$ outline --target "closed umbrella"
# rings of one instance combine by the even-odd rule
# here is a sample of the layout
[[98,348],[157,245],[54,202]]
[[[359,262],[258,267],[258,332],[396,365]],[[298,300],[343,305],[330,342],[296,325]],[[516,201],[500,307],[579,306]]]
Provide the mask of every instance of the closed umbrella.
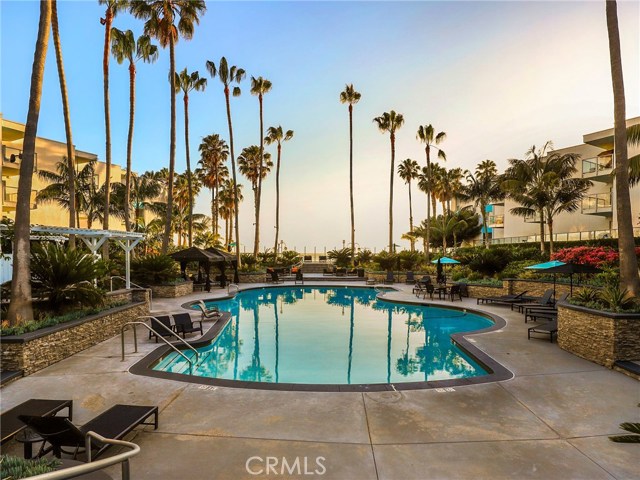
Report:
[[[433,260],[432,263],[437,264],[437,278],[441,278],[443,275],[443,265],[452,264],[459,264],[460,262],[454,259],[447,257],[441,257],[436,260]],[[444,276],[444,283],[446,283],[446,276]]]

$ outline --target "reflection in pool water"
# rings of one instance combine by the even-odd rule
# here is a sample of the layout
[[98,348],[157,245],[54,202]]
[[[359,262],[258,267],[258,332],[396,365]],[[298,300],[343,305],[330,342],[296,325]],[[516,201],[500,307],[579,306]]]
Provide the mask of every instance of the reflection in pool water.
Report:
[[[351,287],[278,287],[243,291],[231,300],[213,302],[222,310],[231,311],[232,318],[215,340],[208,346],[199,348],[201,362],[193,372],[196,376],[258,382],[321,384],[393,383],[470,377],[487,374],[485,370],[451,342],[450,334],[482,329],[493,325],[492,321],[484,317],[462,311],[443,308],[407,305],[377,300],[374,289]],[[172,352],[162,359],[153,369],[188,374],[188,366],[182,358]]]

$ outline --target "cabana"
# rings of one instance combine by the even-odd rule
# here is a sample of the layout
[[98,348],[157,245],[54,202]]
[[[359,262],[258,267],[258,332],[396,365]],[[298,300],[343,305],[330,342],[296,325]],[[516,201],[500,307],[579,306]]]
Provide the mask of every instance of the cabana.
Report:
[[[180,264],[182,274],[186,279],[186,268],[188,263],[193,262],[197,262],[199,266],[198,270],[199,274],[199,280],[201,280],[201,270],[204,270],[205,276],[205,282],[208,290],[211,283],[210,274],[211,266],[216,265],[223,275],[227,264],[233,265],[234,269],[234,282],[238,282],[238,274],[235,256],[218,250],[214,248],[204,249],[196,247],[191,247],[168,255]],[[224,286],[225,277],[222,275],[221,287]]]

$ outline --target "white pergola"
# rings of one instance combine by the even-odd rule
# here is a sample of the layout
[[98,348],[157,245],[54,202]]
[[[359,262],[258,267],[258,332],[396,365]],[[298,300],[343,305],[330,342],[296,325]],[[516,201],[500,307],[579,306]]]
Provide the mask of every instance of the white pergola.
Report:
[[[30,231],[37,234],[47,234],[57,236],[63,236],[74,235],[82,240],[91,251],[94,256],[99,256],[98,251],[101,246],[109,240],[113,240],[125,250],[125,288],[129,289],[131,285],[130,278],[130,254],[134,247],[144,238],[144,234],[133,232],[106,230],[100,230],[77,228],[32,225]],[[47,237],[41,237],[42,241]]]

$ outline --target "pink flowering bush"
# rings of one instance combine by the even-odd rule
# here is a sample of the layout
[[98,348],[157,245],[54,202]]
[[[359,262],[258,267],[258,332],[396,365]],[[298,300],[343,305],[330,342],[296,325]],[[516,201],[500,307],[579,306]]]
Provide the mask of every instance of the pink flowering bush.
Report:
[[558,260],[567,263],[585,264],[597,267],[612,267],[618,263],[619,255],[617,251],[609,247],[601,247],[578,246],[579,247],[565,248],[560,250],[552,256],[552,260]]

